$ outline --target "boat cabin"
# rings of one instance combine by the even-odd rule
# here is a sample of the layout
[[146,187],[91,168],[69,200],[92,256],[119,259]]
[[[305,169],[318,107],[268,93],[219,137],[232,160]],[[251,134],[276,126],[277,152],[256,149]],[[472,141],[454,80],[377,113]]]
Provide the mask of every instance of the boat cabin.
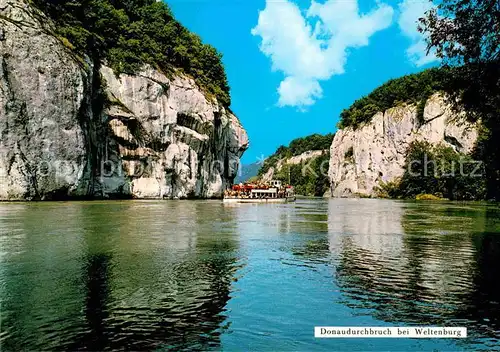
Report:
[[271,187],[267,189],[252,189],[251,192],[251,198],[278,198],[278,188],[272,187]]
[[278,180],[271,180],[269,183],[271,187],[275,187],[280,188],[282,187],[282,182]]

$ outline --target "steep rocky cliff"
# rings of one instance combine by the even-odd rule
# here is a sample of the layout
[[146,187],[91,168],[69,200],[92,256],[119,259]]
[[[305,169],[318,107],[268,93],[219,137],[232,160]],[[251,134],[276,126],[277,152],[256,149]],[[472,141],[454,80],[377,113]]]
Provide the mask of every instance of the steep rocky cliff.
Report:
[[232,182],[236,174],[240,157],[248,146],[247,134],[236,117],[212,98],[208,98],[193,80],[180,74],[169,77],[149,67],[135,75],[115,75],[111,69],[86,57],[78,57],[65,44],[63,40],[52,35],[50,20],[23,0],[0,0],[0,199],[4,200],[85,198],[104,197],[166,198],[201,197],[218,197],[228,183]]
[[336,132],[330,151],[329,177],[331,186],[331,196],[336,197],[349,197],[359,195],[375,196],[375,188],[382,182],[386,182],[394,180],[402,175],[405,161],[405,153],[409,145],[415,141],[426,141],[435,145],[442,144],[453,147],[457,152],[468,153],[473,149],[478,135],[476,127],[464,121],[462,117],[453,112],[441,95],[435,94],[427,100],[422,118],[418,117],[416,105],[401,105],[376,114],[371,121],[356,129],[350,127]]

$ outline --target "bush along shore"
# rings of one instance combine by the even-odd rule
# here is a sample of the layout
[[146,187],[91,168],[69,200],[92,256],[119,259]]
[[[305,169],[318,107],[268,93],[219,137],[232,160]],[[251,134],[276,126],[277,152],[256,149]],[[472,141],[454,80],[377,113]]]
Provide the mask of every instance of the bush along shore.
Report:
[[484,164],[480,161],[474,160],[471,156],[459,153],[449,147],[439,145],[433,146],[427,142],[416,142],[411,144],[406,153],[406,162],[404,168],[404,173],[401,178],[388,182],[382,182],[377,190],[377,197],[387,198],[429,200],[483,200],[486,196],[486,181],[484,175]]

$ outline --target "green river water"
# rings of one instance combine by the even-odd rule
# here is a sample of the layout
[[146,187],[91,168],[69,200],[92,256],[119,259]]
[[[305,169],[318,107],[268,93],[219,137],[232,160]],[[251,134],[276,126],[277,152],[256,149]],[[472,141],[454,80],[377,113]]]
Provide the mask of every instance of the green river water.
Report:
[[[228,206],[219,201],[130,201],[35,203],[0,203],[0,287],[1,309],[0,343],[3,351],[26,350],[147,350],[310,351],[492,350],[500,348],[500,210],[497,205],[443,202],[410,202],[363,199],[301,199],[291,204],[245,204]],[[470,330],[468,339],[314,339],[313,326],[410,326],[465,326]]]

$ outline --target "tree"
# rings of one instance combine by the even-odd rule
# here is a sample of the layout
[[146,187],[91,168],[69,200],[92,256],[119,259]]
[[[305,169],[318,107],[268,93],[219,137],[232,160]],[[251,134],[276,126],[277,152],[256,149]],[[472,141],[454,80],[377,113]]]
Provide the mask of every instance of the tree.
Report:
[[351,127],[355,129],[365,122],[369,122],[377,112],[382,112],[401,103],[411,103],[419,105],[419,118],[423,117],[423,107],[430,96],[436,92],[441,91],[447,91],[447,79],[450,69],[435,68],[431,68],[416,74],[407,75],[396,79],[392,79],[376,89],[368,95],[355,101],[349,108],[342,111],[339,124],[339,128]]
[[88,55],[98,64],[102,59],[118,74],[123,72],[132,74],[138,72],[146,63],[167,73],[179,69],[192,76],[199,85],[226,107],[230,105],[229,87],[222,62],[222,55],[212,46],[204,44],[198,36],[192,33],[175,20],[168,6],[163,1],[147,0],[35,0],[32,1],[56,23],[56,33],[67,47],[82,55]]
[[478,144],[477,156],[485,162],[488,198],[500,199],[500,156],[497,149],[500,132],[500,0],[440,0],[435,8],[427,12],[424,18],[420,19],[419,30],[427,36],[428,51],[435,49],[437,55],[442,61],[444,67],[453,67],[454,69],[448,78],[447,84],[449,88],[450,100],[457,110],[465,109],[468,117],[471,121],[481,120],[485,128]]
[[427,142],[412,142],[406,152],[404,173],[399,182],[381,184],[380,191],[392,197],[413,198],[421,194],[429,194],[442,196],[454,200],[477,200],[484,199],[485,193],[485,184],[483,174],[484,170],[480,167],[480,163],[474,160],[470,156],[459,153],[447,146],[441,145],[434,146]]

